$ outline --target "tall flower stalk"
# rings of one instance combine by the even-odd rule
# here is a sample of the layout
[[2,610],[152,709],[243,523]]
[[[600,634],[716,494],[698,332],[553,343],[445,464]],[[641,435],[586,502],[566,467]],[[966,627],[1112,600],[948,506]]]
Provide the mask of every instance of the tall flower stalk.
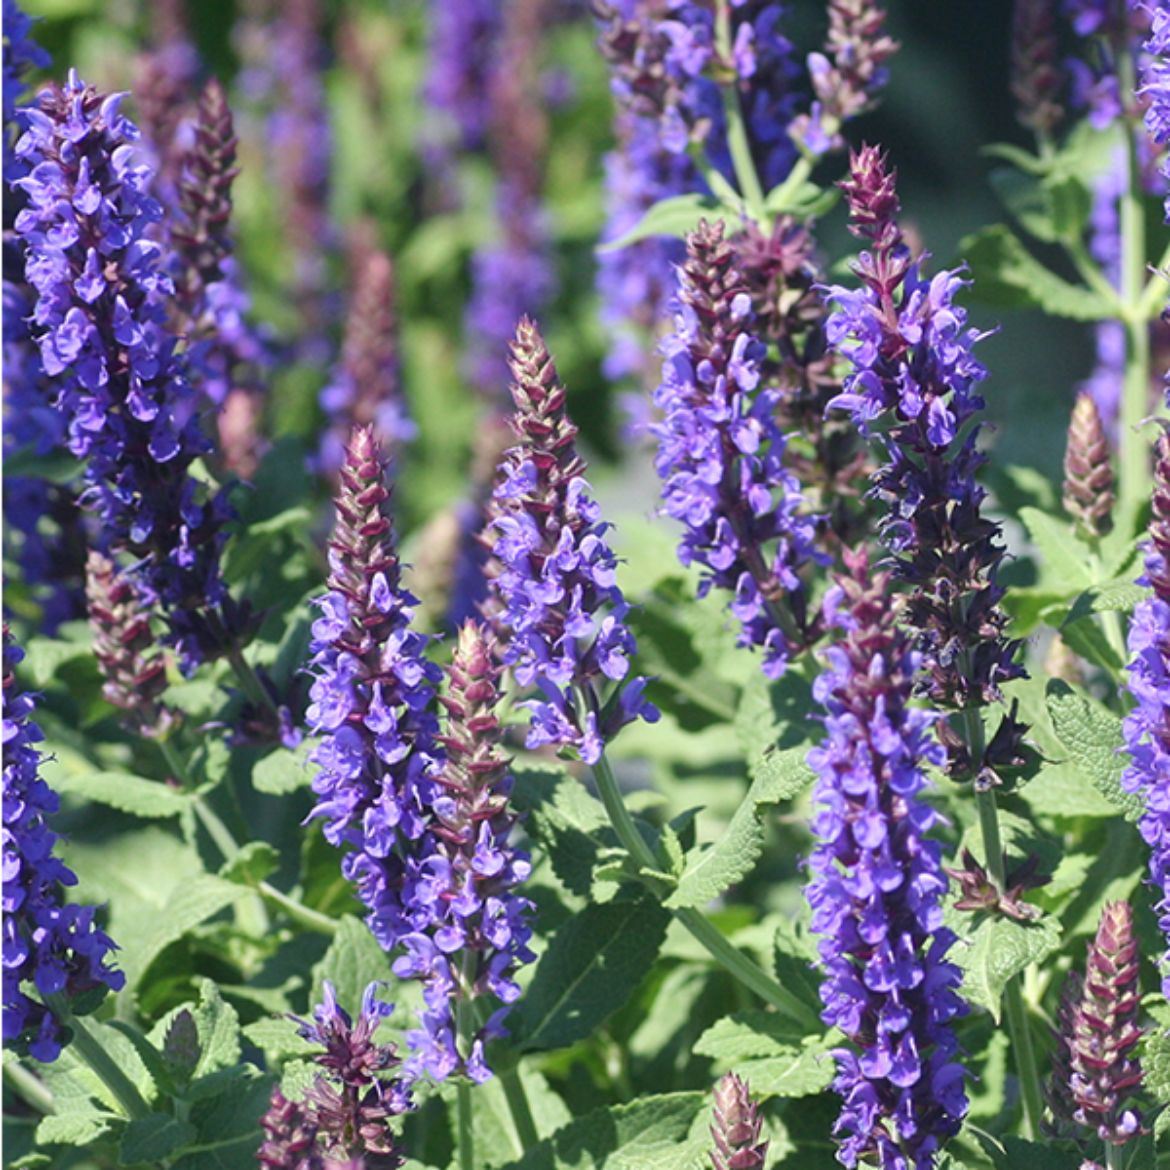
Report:
[[930,1165],[944,1140],[956,1133],[968,1108],[953,1021],[967,1010],[957,993],[961,971],[947,956],[956,936],[943,924],[942,903],[947,887],[939,843],[927,835],[941,817],[923,798],[927,768],[942,765],[946,753],[931,731],[938,714],[910,706],[920,662],[890,603],[891,579],[887,573],[870,574],[864,555],[846,557],[853,575],[838,578],[825,599],[826,620],[843,632],[839,641],[825,650],[826,669],[813,688],[825,711],[826,740],[809,753],[809,762],[818,775],[807,896],[826,978],[821,990],[825,1023],[840,1028],[851,1044],[838,1052],[835,1089],[844,1101],[835,1129],[844,1166],[873,1163],[889,1170]]
[[760,384],[766,349],[753,332],[751,298],[721,224],[702,223],[687,239],[687,262],[680,268],[675,332],[664,343],[663,380],[654,397],[663,420],[650,428],[659,441],[656,465],[662,484],[663,510],[685,526],[678,550],[680,562],[701,567],[700,597],[714,586],[732,593],[731,610],[741,625],[740,644],[761,649],[764,673],[773,678],[782,674],[791,654],[806,645],[811,633],[802,568],[812,561],[816,519],[805,512],[800,485],[783,463],[786,439],[774,419],[780,394]]

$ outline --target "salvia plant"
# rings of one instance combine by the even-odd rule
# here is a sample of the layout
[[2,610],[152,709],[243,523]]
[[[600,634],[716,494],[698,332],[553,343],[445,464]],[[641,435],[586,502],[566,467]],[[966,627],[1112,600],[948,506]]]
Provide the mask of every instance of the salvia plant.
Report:
[[1170,7],[1165,0],[1033,0],[926,8],[864,0],[315,0],[4,2],[3,1150],[12,1170],[829,1170],[1170,1170]]

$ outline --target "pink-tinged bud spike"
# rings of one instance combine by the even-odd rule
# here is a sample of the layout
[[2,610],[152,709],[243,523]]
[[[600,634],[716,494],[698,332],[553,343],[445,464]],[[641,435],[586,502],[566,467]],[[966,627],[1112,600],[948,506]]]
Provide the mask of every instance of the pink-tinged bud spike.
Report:
[[1109,444],[1096,402],[1087,392],[1077,396],[1069,426],[1064,464],[1063,505],[1066,511],[1089,536],[1102,537],[1112,526],[1112,511],[1114,504],[1114,479]]
[[1016,0],[1013,13],[1011,68],[1011,91],[1017,102],[1017,121],[1042,136],[1050,135],[1065,114],[1059,96],[1065,79],[1059,60],[1059,47],[1055,26],[1056,0]]
[[1074,1015],[1071,1042],[1071,1095],[1076,1106],[1074,1118],[1109,1144],[1122,1145],[1142,1132],[1140,1112],[1124,1104],[1141,1089],[1142,1073],[1134,1051],[1141,1037],[1137,1022],[1140,997],[1138,985],[1139,967],[1137,946],[1133,930],[1133,910],[1127,901],[1117,901],[1105,905],[1095,938],[1089,948],[1082,994]]
[[761,1120],[758,1108],[751,1098],[748,1083],[733,1072],[729,1072],[721,1078],[714,1091],[714,1117],[710,1131],[715,1145],[709,1154],[714,1170],[763,1170],[769,1142],[760,1140]]
[[857,152],[851,152],[849,177],[838,184],[846,196],[850,213],[850,230],[856,235],[867,239],[880,248],[889,248],[900,242],[901,234],[897,221],[900,205],[896,189],[896,172],[888,166],[888,160],[879,147],[864,144]]
[[1044,1093],[1050,1116],[1045,1128],[1054,1137],[1072,1137],[1076,1132],[1075,1112],[1076,1106],[1071,1093],[1072,1073],[1072,1044],[1075,1032],[1076,1014],[1083,995],[1083,978],[1077,971],[1069,971],[1062,988],[1053,1033],[1055,1047],[1051,1059],[1051,1071],[1044,1084]]

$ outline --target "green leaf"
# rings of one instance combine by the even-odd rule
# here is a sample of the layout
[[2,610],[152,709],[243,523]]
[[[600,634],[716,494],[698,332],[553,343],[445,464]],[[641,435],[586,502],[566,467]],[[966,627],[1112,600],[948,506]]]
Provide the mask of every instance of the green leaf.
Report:
[[727,828],[715,842],[692,851],[676,888],[664,902],[671,909],[703,906],[751,872],[762,850],[764,837],[760,809],[790,798],[811,780],[811,773],[804,763],[805,747],[772,752],[760,766],[757,777]]
[[989,1011],[996,1022],[1000,1021],[1002,993],[1008,982],[1032,963],[1039,963],[1059,950],[1061,945],[1060,923],[1048,915],[1035,922],[1023,923],[1000,916],[982,918],[949,955],[963,970],[962,995],[968,1001]]
[[1136,584],[1131,579],[1121,579],[1094,586],[1077,597],[1064,620],[1066,626],[1095,614],[1109,612],[1131,613],[1139,602],[1150,596],[1150,589]]
[[155,921],[154,926],[140,946],[125,948],[122,964],[129,988],[134,989],[150,965],[167,946],[181,938],[190,930],[212,917],[249,893],[243,886],[212,876],[202,876],[177,887]]
[[755,1097],[799,1097],[822,1092],[833,1080],[834,1063],[829,1053],[841,1040],[835,1029],[824,1035],[810,1037],[802,1034],[804,1029],[773,1013],[752,1011],[736,1013],[717,1022],[700,1037],[693,1048],[697,1054],[713,1057],[718,1071],[734,1070],[747,1079]]
[[235,1009],[224,1000],[216,983],[206,977],[200,984],[200,1002],[193,1013],[199,1039],[200,1053],[195,1070],[196,1077],[232,1067],[239,1062],[241,1053],[239,1020]]
[[[1163,1026],[1146,1032],[1140,1055],[1140,1062],[1146,1090],[1160,1106],[1170,1105],[1170,1030],[1164,1026],[1166,1021],[1162,1019]],[[1162,1108],[1155,1123],[1155,1135],[1161,1137],[1170,1127],[1170,1109]]]
[[66,640],[60,636],[52,638],[46,637],[30,638],[25,648],[25,655],[18,672],[36,690],[46,689],[54,682],[61,667],[77,660],[93,660],[93,652],[87,625],[81,624],[84,637]]
[[736,1012],[719,1020],[704,1032],[693,1047],[696,1054],[710,1057],[732,1067],[745,1060],[775,1056],[801,1044],[806,1029],[788,1018],[775,1013],[756,1010]]
[[630,1104],[600,1108],[578,1119],[529,1150],[517,1161],[508,1164],[508,1170],[672,1170],[691,1170],[692,1164],[680,1158],[680,1146],[688,1137],[697,1115],[709,1108],[709,1097],[706,1093],[685,1092],[644,1097]]
[[127,773],[96,771],[83,774],[61,773],[54,775],[54,787],[60,792],[78,796],[144,819],[157,819],[180,815],[191,806],[191,797],[176,791],[161,782],[149,780]]
[[1080,1154],[1062,1151],[1047,1143],[1030,1142],[1018,1137],[1008,1136],[997,1138],[976,1128],[973,1133],[986,1153],[990,1156],[997,1170],[1078,1170],[1084,1164]]
[[41,1119],[36,1128],[36,1142],[42,1145],[66,1145],[76,1148],[82,1148],[95,1142],[108,1134],[123,1121],[115,1114],[86,1109],[52,1114]]
[[232,1091],[193,1104],[189,1119],[197,1130],[197,1135],[180,1158],[172,1164],[170,1170],[255,1170],[257,1149],[262,1139],[259,1120],[267,1108],[272,1082],[252,1070],[243,1069]]
[[277,850],[267,842],[253,841],[242,846],[237,854],[223,865],[218,876],[228,881],[254,888],[279,868],[280,856]]
[[835,1063],[831,1054],[832,1048],[840,1046],[842,1036],[834,1031],[823,1037],[806,1037],[799,1047],[791,1048],[765,1058],[748,1060],[739,1065],[737,1071],[749,1082],[754,1096],[760,1099],[771,1097],[796,1098],[814,1095],[824,1092],[832,1083],[835,1073]]
[[194,1126],[169,1114],[153,1113],[144,1117],[133,1120],[127,1125],[120,1147],[121,1161],[126,1164],[141,1163],[156,1164],[171,1156],[195,1139],[197,1132]]
[[365,990],[370,983],[390,979],[390,960],[362,920],[352,915],[345,915],[338,920],[338,930],[322,959],[313,969],[312,1003],[319,1003],[322,999],[324,981],[328,980],[334,986],[340,1005],[356,1019]]
[[1033,507],[1020,508],[1020,518],[1041,555],[1043,572],[1047,579],[1057,581],[1071,593],[1091,586],[1093,581],[1088,569],[1087,547],[1076,537],[1073,527]]
[[1061,637],[1073,652],[1105,670],[1120,682],[1123,675],[1125,663],[1099,624],[1090,616],[1071,621],[1060,616],[1065,610],[1065,606],[1059,606],[1044,615],[1049,624],[1058,626]]
[[670,236],[683,238],[697,227],[701,219],[718,219],[722,210],[721,204],[711,197],[696,193],[689,193],[662,200],[651,206],[637,224],[617,238],[596,248],[599,253],[615,252],[641,240],[655,236]]
[[1126,765],[1126,757],[1118,750],[1124,747],[1121,719],[1090,697],[1059,680],[1051,680],[1046,687],[1046,705],[1056,735],[1068,753],[1067,762],[1078,771],[1131,822],[1140,818],[1143,806],[1139,796],[1123,791],[1120,780]]
[[599,1025],[627,1001],[653,965],[665,935],[670,916],[654,898],[644,897],[637,900],[592,904],[563,924],[552,937],[535,970],[533,978],[510,1023],[514,1044],[522,1051],[562,1048],[592,1034]]
[[252,786],[256,791],[267,795],[278,796],[287,795],[309,786],[312,778],[307,756],[313,745],[307,740],[295,749],[277,748],[256,763],[252,770]]
[[790,215],[801,219],[820,218],[835,206],[840,197],[840,192],[834,188],[824,189],[811,182],[806,181],[794,188],[785,182],[772,189],[765,198],[764,208],[771,216]]
[[1005,225],[994,225],[967,236],[960,241],[959,250],[966,260],[974,278],[971,296],[983,304],[1016,309],[1038,308],[1050,315],[1081,321],[1098,321],[1115,316],[1115,305],[1087,287],[1072,284],[1059,277],[1028,252],[1019,239]]
[[[485,1168],[498,1166],[524,1156],[525,1148],[515,1128],[514,1120],[500,1079],[497,1075],[476,1088],[472,1096],[473,1110],[473,1135],[477,1166]],[[539,1136],[549,1135],[572,1122],[572,1114],[561,1097],[552,1089],[544,1075],[521,1065],[516,1072],[520,1079]]]

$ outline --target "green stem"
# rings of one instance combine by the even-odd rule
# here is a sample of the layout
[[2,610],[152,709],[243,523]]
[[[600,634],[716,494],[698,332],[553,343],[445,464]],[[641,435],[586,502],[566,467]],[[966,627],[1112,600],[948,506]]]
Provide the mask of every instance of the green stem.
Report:
[[523,1085],[520,1079],[518,1067],[514,1066],[498,1074],[501,1086],[522,1148],[526,1152],[533,1150],[540,1140]]
[[3,1064],[3,1077],[26,1103],[43,1115],[50,1115],[56,1113],[57,1109],[54,1095],[43,1082],[29,1070],[13,1059]]
[[[742,113],[737,87],[734,80],[719,85],[725,118],[727,142],[737,182],[749,215],[761,228],[766,228],[765,195],[752,156],[750,143]],[[716,39],[718,52],[723,59],[729,59],[732,53],[729,6],[726,0],[719,0],[716,21]]]
[[[1125,522],[1134,516],[1141,502],[1149,496],[1149,441],[1139,426],[1149,411],[1150,348],[1148,318],[1141,313],[1146,281],[1146,238],[1140,167],[1133,127],[1126,125],[1128,183],[1120,202],[1121,274],[1120,290],[1126,341],[1126,362],[1119,429],[1120,455],[1119,493],[1121,516]],[[1133,60],[1123,53],[1118,60],[1119,80],[1122,94],[1133,91]]]
[[66,1001],[56,996],[48,996],[48,1000],[55,1013],[70,1028],[72,1035],[70,1050],[86,1064],[110,1091],[130,1119],[140,1119],[152,1112],[137,1088],[110,1055],[85,1020],[71,1015]]
[[[476,1015],[471,998],[476,954],[471,951],[465,951],[463,956],[456,1009],[456,1026],[459,1054],[465,1061],[470,1051],[476,1027]],[[475,1153],[471,1088],[466,1075],[459,1077],[457,1085],[457,1107],[458,1153],[461,1170],[475,1170]]]
[[336,921],[328,916],[305,905],[290,895],[283,892],[265,881],[260,881],[256,888],[261,897],[281,909],[290,920],[310,931],[330,937],[336,935],[339,929]]
[[246,660],[239,646],[232,645],[226,652],[227,659],[247,696],[253,704],[268,711],[274,718],[279,719],[279,713],[275,701],[264,686],[255,670]]
[[1110,305],[1119,316],[1124,311],[1118,291],[1104,275],[1098,265],[1089,254],[1082,240],[1064,243],[1066,253],[1084,282]]
[[1156,270],[1147,282],[1141,302],[1141,314],[1147,321],[1157,316],[1170,296],[1170,278],[1167,271],[1170,266],[1170,246],[1166,247],[1156,266]]
[[[1034,1141],[1038,1134],[1042,1113],[1041,1085],[1038,1067],[1018,975],[1008,981],[1003,993],[1005,1019],[1015,1061],[1024,1113],[1024,1137]],[[1003,892],[1006,887],[1006,868],[994,791],[985,790],[975,793],[987,870],[997,890]],[[964,712],[964,722],[969,728],[973,722],[979,726],[979,732],[968,739],[973,759],[981,759],[983,751],[982,727],[977,712]]]
[[1105,1160],[1106,1170],[1122,1170],[1125,1165],[1124,1146],[1107,1141],[1105,1144]]
[[[197,819],[202,823],[226,863],[239,855],[240,847],[236,839],[215,811],[201,797],[194,800],[194,809]],[[258,892],[256,898],[248,898],[238,908],[240,926],[255,938],[265,938],[270,928],[270,921],[262,898]]]
[[[708,952],[734,977],[779,1011],[804,1026],[815,1029],[819,1023],[814,1013],[802,1002],[735,946],[695,908],[679,908],[672,911],[675,917]],[[593,768],[599,791],[613,827],[623,846],[640,867],[657,870],[660,865],[649,845],[639,832],[625,804],[607,757],[603,754]]]
[[458,1153],[461,1170],[475,1170],[474,1139],[472,1121],[471,1087],[465,1078],[459,1078],[457,1085]]

